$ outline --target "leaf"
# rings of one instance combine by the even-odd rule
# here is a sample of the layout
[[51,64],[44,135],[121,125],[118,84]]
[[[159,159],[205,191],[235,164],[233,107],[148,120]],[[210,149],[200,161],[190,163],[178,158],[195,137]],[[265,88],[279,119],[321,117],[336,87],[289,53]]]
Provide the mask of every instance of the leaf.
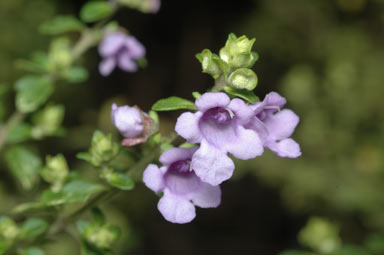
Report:
[[188,100],[178,97],[173,96],[168,98],[158,100],[152,107],[152,110],[157,111],[168,111],[184,109],[192,110],[196,110],[196,107],[194,103]]
[[44,250],[38,247],[31,247],[27,248],[23,248],[20,252],[20,255],[45,255],[45,254]]
[[90,163],[92,162],[92,157],[90,153],[88,152],[80,152],[76,154],[76,158],[86,161]]
[[54,206],[62,204],[78,202],[84,202],[88,200],[92,194],[103,190],[103,186],[93,183],[80,180],[73,180],[63,186],[62,190],[58,192],[53,192],[49,190],[44,191],[41,198],[41,202],[46,206]]
[[80,16],[83,21],[88,22],[94,22],[106,18],[112,14],[114,10],[113,9],[109,2],[97,1],[90,1],[83,5],[83,6],[80,12]]
[[33,239],[42,234],[47,230],[49,225],[48,224],[46,221],[40,218],[29,218],[31,219],[27,219],[22,225],[20,234],[22,238],[29,239]]
[[115,173],[108,174],[106,177],[107,182],[112,186],[122,190],[132,190],[134,187],[134,181],[128,176],[124,174],[115,172]]
[[63,78],[67,80],[68,82],[73,83],[80,83],[86,81],[88,78],[88,73],[86,69],[80,66],[76,66],[66,69],[62,74]]
[[261,100],[255,95],[253,91],[252,91],[237,89],[227,86],[225,86],[224,89],[228,94],[234,97],[238,97],[243,99],[250,103],[255,103]]
[[7,140],[8,143],[17,143],[25,141],[31,138],[31,127],[30,125],[25,123],[21,123],[11,128],[11,129],[8,135]]
[[12,173],[20,182],[23,188],[27,190],[31,189],[38,180],[39,174],[42,168],[42,163],[40,158],[35,154],[28,149],[22,146],[13,146],[6,152],[5,157],[7,164],[10,169]]
[[25,76],[17,81],[15,87],[17,92],[16,97],[16,106],[20,112],[26,113],[34,111],[41,105],[45,103],[50,95],[53,93],[54,87],[50,81],[46,78],[39,76]]
[[75,31],[80,31],[85,28],[84,24],[75,17],[71,15],[59,15],[48,21],[44,23],[40,26],[39,31],[44,34],[55,35],[57,35],[63,33]]
[[193,97],[196,99],[200,98],[201,96],[202,95],[198,92],[192,92]]

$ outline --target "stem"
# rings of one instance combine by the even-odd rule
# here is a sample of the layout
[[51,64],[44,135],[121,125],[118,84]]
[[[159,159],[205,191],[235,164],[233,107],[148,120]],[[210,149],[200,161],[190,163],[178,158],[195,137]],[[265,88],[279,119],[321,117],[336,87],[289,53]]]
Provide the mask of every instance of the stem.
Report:
[[26,115],[20,112],[16,111],[16,113],[15,111],[4,125],[0,127],[0,152],[6,143],[6,140],[11,129],[18,124],[22,122]]
[[223,76],[223,75],[221,76],[215,81],[215,85],[213,87],[211,91],[214,92],[218,92],[222,90],[226,84],[224,79]]

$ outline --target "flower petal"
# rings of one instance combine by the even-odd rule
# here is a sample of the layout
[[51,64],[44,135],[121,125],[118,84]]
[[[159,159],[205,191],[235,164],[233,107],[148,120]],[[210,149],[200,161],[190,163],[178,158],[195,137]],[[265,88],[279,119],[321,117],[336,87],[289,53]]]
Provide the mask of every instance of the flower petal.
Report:
[[159,159],[159,160],[163,165],[168,166],[175,162],[180,160],[191,159],[193,154],[199,148],[196,146],[189,148],[173,148],[169,149],[163,153],[162,154]]
[[141,58],[145,56],[146,51],[143,45],[133,36],[129,36],[125,41],[125,44],[128,50],[129,54],[130,57],[133,58],[137,59]]
[[258,119],[257,117],[253,117],[250,122],[249,121],[245,127],[247,129],[251,129],[257,133],[260,139],[263,144],[267,141],[268,135],[269,134],[267,129],[263,122]]
[[111,57],[111,56],[116,54],[120,48],[124,46],[125,41],[127,37],[127,35],[121,32],[114,32],[106,35],[105,36],[103,40],[101,42],[98,49],[99,49],[99,54],[104,57]]
[[118,55],[118,66],[123,70],[127,72],[135,72],[138,70],[138,66],[137,65],[128,52],[125,52]]
[[160,200],[158,204],[158,209],[167,221],[174,223],[178,223],[180,224],[187,223],[191,221],[195,218],[196,214],[194,205],[189,201],[185,198],[173,195],[165,190],[163,197]]
[[237,129],[237,141],[231,144],[227,147],[227,151],[234,155],[235,157],[243,160],[247,160],[262,155],[264,151],[262,142],[256,132],[250,129],[246,129],[240,125]]
[[299,122],[299,117],[292,111],[287,109],[283,109],[285,110],[280,111],[266,119],[264,123],[268,130],[271,139],[278,140],[290,137]]
[[148,165],[143,174],[143,181],[147,187],[157,193],[161,192],[164,188],[164,185],[163,174],[159,167],[154,164],[149,164],[151,165]]
[[192,202],[197,206],[201,207],[202,208],[214,208],[219,206],[221,202],[221,191],[220,186],[213,186],[207,183],[201,182],[201,185],[198,191],[194,193],[191,197]]
[[199,112],[193,113],[189,112],[185,112],[178,118],[176,123],[175,130],[178,134],[184,138],[190,143],[199,143],[201,140],[201,136],[198,125],[199,120],[203,113]]
[[264,101],[266,101],[267,105],[270,106],[274,106],[283,107],[286,103],[286,99],[278,94],[277,92],[269,92],[265,97]]
[[235,114],[237,122],[241,124],[245,124],[250,121],[251,118],[255,115],[252,109],[247,105],[245,103],[243,100],[236,98],[234,100],[233,98],[228,106],[229,109]]
[[101,61],[99,65],[99,71],[103,76],[107,76],[112,72],[116,65],[116,63],[115,59],[111,57],[112,58],[107,58]]
[[219,150],[203,140],[201,143],[200,147],[194,154],[192,158],[191,167],[195,172],[198,177],[203,181],[215,186],[228,179],[232,176],[235,167],[233,162],[226,154],[226,152]]
[[267,143],[266,147],[267,147],[281,157],[295,158],[301,156],[301,152],[299,144],[294,141],[293,139],[289,138],[288,139],[284,139],[279,142],[271,142]]
[[195,103],[198,110],[203,112],[211,108],[218,107],[225,107],[230,103],[230,99],[225,93],[219,92],[215,93],[211,92],[209,93],[204,93],[201,97],[197,99]]

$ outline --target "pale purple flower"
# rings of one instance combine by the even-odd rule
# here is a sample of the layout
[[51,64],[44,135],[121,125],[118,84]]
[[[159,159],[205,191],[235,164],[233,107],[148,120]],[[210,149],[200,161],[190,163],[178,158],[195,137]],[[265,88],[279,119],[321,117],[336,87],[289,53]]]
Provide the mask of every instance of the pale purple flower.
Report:
[[227,154],[228,152],[237,158],[245,160],[253,158],[263,153],[263,145],[257,133],[253,129],[249,129],[245,126],[254,116],[253,110],[245,104],[243,100],[236,98],[231,100],[225,93],[204,93],[195,103],[198,110],[196,113],[187,112],[182,114],[177,121],[175,129],[178,134],[183,137],[190,143],[200,143],[200,147],[193,156],[191,165],[197,175],[204,181],[213,185],[217,185],[231,177],[234,169],[234,164]]
[[133,36],[131,36],[119,31],[115,32],[111,32],[106,34],[101,42],[99,46],[99,52],[103,59],[99,66],[99,70],[102,75],[106,76],[110,74],[116,66],[125,71],[129,72],[133,72],[137,71],[138,67],[137,63],[135,61],[145,56],[145,49],[143,45]]
[[127,138],[133,138],[137,137],[141,135],[144,129],[143,121],[141,113],[137,108],[126,105],[118,107],[116,103],[112,103],[111,116],[112,122],[123,136]]
[[300,146],[293,139],[289,138],[291,136],[299,122],[299,117],[292,111],[288,109],[281,109],[286,103],[286,99],[282,97],[276,92],[272,92],[267,94],[264,100],[251,106],[254,112],[255,116],[247,125],[247,128],[251,128],[259,134],[264,146],[275,152],[278,156],[283,157],[295,158],[300,156],[301,154]]
[[163,192],[163,195],[159,201],[158,205],[158,209],[165,219],[173,223],[188,223],[196,217],[195,206],[203,208],[215,208],[221,203],[221,190],[219,186],[213,186],[207,183],[203,182],[196,175],[194,170],[191,166],[192,157],[198,147],[190,148],[172,148],[163,153],[159,159],[163,166],[159,168],[157,165],[151,164],[145,169],[143,176],[143,180],[147,187],[157,193]]

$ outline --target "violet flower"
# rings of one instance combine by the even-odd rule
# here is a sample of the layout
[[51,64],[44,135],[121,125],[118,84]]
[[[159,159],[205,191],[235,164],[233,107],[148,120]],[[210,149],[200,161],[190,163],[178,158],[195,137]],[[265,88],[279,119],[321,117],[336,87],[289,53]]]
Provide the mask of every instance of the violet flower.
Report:
[[114,125],[125,138],[122,142],[122,145],[127,146],[132,146],[146,142],[153,129],[153,122],[151,118],[147,114],[143,112],[137,107],[131,107],[127,105],[122,106],[118,106],[113,102],[111,112],[111,118]]
[[137,71],[138,67],[135,60],[145,57],[145,49],[143,45],[133,36],[131,36],[119,31],[115,32],[111,32],[106,34],[101,42],[99,46],[99,52],[103,59],[99,65],[99,70],[102,75],[106,76],[110,74],[116,66],[125,71],[129,72],[133,72]]
[[249,129],[245,126],[254,116],[253,110],[245,104],[243,100],[236,98],[231,100],[225,93],[204,93],[195,103],[198,110],[196,113],[187,112],[182,114],[177,121],[175,129],[178,134],[183,137],[190,143],[200,143],[200,147],[193,156],[191,165],[197,175],[204,181],[213,185],[217,185],[231,177],[234,169],[234,163],[227,155],[228,152],[237,158],[245,160],[253,158],[263,153],[263,145],[257,133],[253,129]]
[[259,134],[264,146],[268,148],[281,157],[295,158],[301,156],[300,146],[293,139],[289,138],[292,134],[299,122],[299,117],[292,111],[288,109],[280,110],[286,103],[286,99],[282,97],[276,92],[272,92],[267,94],[264,100],[251,106],[254,112],[255,116],[247,125],[247,128],[251,128]]
[[163,166],[159,167],[153,164],[148,165],[143,174],[143,180],[147,187],[157,193],[163,192],[163,195],[158,204],[158,209],[165,219],[173,223],[188,223],[196,217],[195,206],[203,208],[213,208],[218,206],[221,201],[221,190],[219,186],[213,186],[207,183],[202,182],[196,175],[190,164],[193,155],[198,147],[191,148],[172,148],[163,153],[159,159]]

